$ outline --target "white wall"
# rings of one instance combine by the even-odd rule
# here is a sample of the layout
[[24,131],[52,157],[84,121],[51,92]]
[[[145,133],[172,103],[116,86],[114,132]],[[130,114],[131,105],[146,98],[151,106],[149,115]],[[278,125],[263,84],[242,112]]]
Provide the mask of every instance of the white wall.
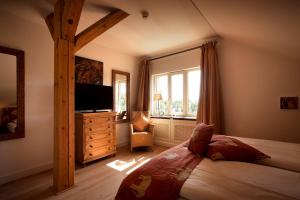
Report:
[[53,149],[53,42],[46,28],[28,22],[7,13],[1,11],[0,16],[0,45],[23,50],[25,51],[25,138],[4,141],[0,141],[0,158],[1,162],[0,169],[0,183],[50,167],[52,165]]
[[235,41],[225,39],[218,44],[219,52],[219,59],[221,75],[225,124],[225,132],[230,135],[246,137],[272,139],[277,140],[300,143],[300,110],[280,110],[279,98],[282,96],[300,96],[300,59],[297,60],[293,58],[278,54],[256,47]]
[[[0,141],[0,184],[15,179],[41,171],[52,167],[53,161],[53,120],[54,116],[53,112],[54,76],[53,41],[47,29],[46,25],[35,24],[15,16],[2,11],[0,14],[0,45],[20,49],[25,51],[25,138],[4,141]],[[111,69],[123,70],[131,73],[131,105],[135,104],[136,79],[135,71],[137,71],[136,58],[115,52],[111,50],[97,46],[89,45],[80,51],[78,54],[90,58],[98,59],[104,63],[104,84],[110,85],[111,81]],[[127,124],[121,124],[117,126],[117,140],[118,144],[124,144],[128,141]]]

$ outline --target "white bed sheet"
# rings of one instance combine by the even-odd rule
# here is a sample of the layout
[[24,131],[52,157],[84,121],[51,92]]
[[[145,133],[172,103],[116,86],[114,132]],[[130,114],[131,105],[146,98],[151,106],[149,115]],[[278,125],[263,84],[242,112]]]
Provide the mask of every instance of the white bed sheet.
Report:
[[[288,143],[265,140],[242,138],[236,138],[258,149],[271,156],[273,158],[262,165],[242,162],[224,161],[213,161],[205,157],[193,171],[190,176],[184,184],[181,190],[180,195],[183,199],[196,200],[235,199],[300,199],[300,173],[297,172],[300,168],[299,154],[296,152],[300,152],[300,148],[299,144]],[[284,170],[287,168],[294,171]]]
[[275,141],[270,140],[254,139],[249,138],[233,137],[235,138],[242,141],[243,142],[250,145],[266,154],[271,156],[271,158],[270,159],[266,159],[259,161],[257,161],[257,163],[265,165],[289,170],[293,171],[300,172],[300,144]]

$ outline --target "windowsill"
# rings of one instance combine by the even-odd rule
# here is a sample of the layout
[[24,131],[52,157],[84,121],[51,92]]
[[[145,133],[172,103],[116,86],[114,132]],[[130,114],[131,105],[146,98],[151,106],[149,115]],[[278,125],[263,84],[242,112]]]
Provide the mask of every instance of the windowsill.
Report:
[[159,119],[167,119],[182,120],[187,120],[196,121],[196,117],[192,117],[178,116],[164,116],[154,115],[149,116],[152,118]]

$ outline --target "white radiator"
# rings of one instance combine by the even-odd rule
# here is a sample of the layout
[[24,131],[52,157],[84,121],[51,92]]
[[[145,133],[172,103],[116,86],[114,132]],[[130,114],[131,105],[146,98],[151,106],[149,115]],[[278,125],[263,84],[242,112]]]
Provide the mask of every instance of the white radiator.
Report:
[[155,126],[154,130],[155,130],[154,142],[159,145],[166,146],[173,146],[189,139],[195,126],[195,121],[185,120],[164,119],[152,119],[152,122]]

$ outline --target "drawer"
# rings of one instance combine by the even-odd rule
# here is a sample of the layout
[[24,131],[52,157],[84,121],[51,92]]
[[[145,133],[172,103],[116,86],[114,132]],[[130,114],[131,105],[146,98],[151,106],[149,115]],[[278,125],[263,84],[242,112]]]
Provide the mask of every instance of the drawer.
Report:
[[115,146],[104,146],[106,147],[96,148],[95,149],[86,151],[85,155],[85,159],[89,159],[99,156],[109,153],[115,152],[115,148],[116,150]]
[[96,126],[98,125],[92,126],[85,126],[84,130],[85,132],[85,134],[91,134],[101,132],[105,132],[109,131],[112,132],[113,128],[111,124],[104,124],[106,125],[102,125]]
[[101,140],[96,140],[90,141],[86,143],[86,150],[91,150],[105,146],[112,146],[116,143],[115,142],[114,138],[110,137],[111,138],[105,138]]
[[87,143],[90,142],[97,140],[101,140],[105,138],[111,138],[113,137],[113,133],[110,131],[106,131],[104,132],[96,132],[86,135],[86,141]]
[[111,117],[110,118],[106,117],[94,117],[92,118],[84,118],[83,120],[83,124],[87,126],[98,124],[112,123],[113,121]]

